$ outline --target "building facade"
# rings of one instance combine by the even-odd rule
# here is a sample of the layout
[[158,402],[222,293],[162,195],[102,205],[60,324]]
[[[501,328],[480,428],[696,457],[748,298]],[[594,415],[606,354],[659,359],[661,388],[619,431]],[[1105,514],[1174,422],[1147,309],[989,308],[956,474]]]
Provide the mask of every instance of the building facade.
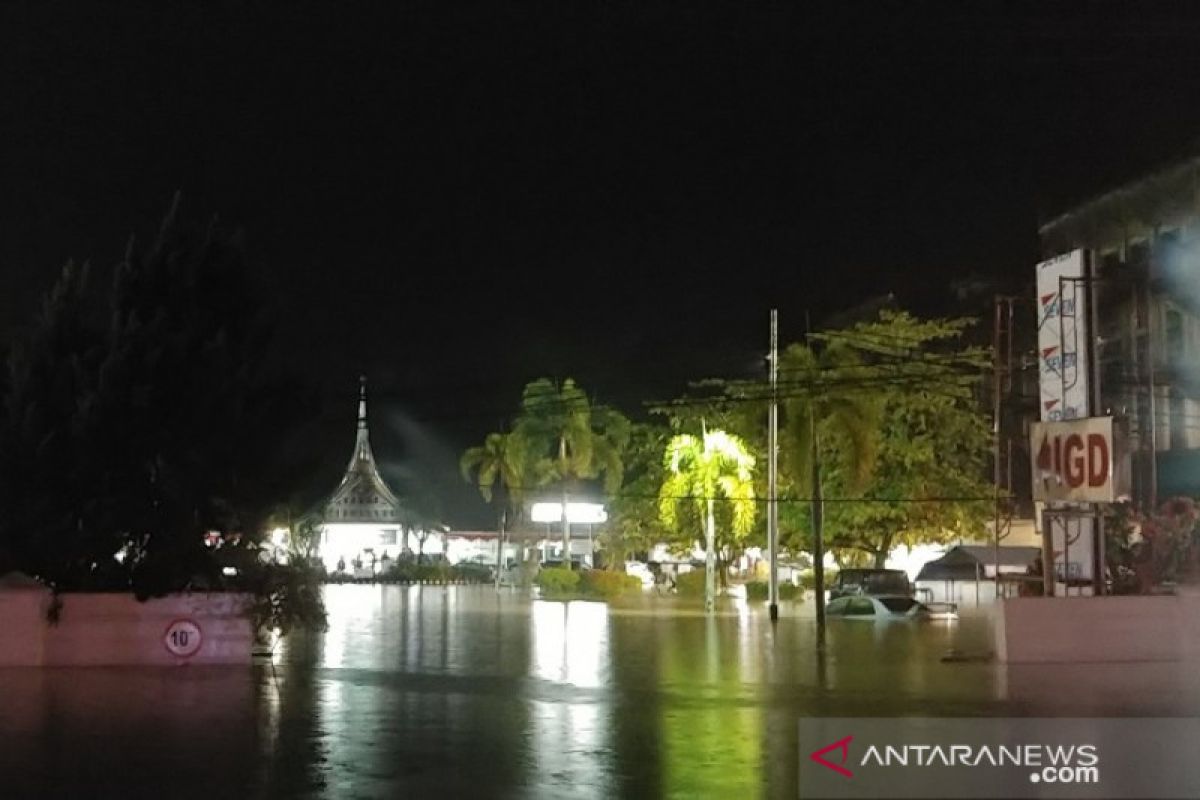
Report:
[[1048,258],[1084,248],[1090,260],[1091,284],[1096,310],[1091,338],[1099,380],[1100,413],[1111,414],[1127,427],[1132,456],[1133,497],[1143,507],[1173,494],[1200,494],[1200,219],[1200,157],[1196,157],[1090,200],[1040,227],[1043,255]]
[[421,527],[381,476],[370,445],[367,412],[366,377],[360,379],[356,440],[353,453],[344,476],[325,506],[319,553],[327,571],[360,575],[377,574],[398,559],[415,557],[418,553],[426,555],[441,555],[445,548],[444,534]]

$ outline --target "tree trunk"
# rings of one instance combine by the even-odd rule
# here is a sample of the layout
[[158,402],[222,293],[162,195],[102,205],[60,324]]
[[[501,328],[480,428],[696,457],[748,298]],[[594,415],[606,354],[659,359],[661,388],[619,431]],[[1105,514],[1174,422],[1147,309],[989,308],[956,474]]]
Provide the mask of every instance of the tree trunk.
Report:
[[568,493],[564,485],[561,502],[562,506],[561,514],[563,533],[563,566],[568,569],[572,569],[571,546],[571,530],[569,517],[567,511],[569,499]]
[[705,588],[705,608],[707,612],[712,612],[715,606],[715,582],[716,574],[715,551],[715,529],[714,500],[710,497],[707,501],[706,536],[706,565]]
[[495,581],[495,588],[498,592],[501,587],[501,575],[503,564],[503,556],[504,540],[506,524],[506,511],[501,511],[498,520],[497,555]]
[[570,522],[568,514],[568,480],[565,469],[566,461],[566,445],[565,438],[560,437],[559,450],[560,468],[560,474],[563,481],[561,517],[563,532],[563,558],[564,566],[568,569],[572,569],[571,548],[571,535]]
[[889,535],[883,537],[880,542],[878,547],[872,550],[874,558],[875,567],[882,570],[886,565],[886,561],[892,547],[893,537]]

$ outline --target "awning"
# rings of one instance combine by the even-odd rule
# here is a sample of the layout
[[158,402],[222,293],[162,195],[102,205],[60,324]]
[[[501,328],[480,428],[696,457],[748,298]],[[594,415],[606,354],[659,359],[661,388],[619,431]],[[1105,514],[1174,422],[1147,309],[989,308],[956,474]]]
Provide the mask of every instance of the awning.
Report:
[[[916,578],[916,582],[949,581],[964,581],[973,580],[995,573],[997,561],[994,547],[983,545],[960,545],[953,548],[940,558],[926,563]],[[1020,546],[1001,546],[998,563],[1002,578],[1004,572],[1024,572],[1040,553],[1040,548]]]

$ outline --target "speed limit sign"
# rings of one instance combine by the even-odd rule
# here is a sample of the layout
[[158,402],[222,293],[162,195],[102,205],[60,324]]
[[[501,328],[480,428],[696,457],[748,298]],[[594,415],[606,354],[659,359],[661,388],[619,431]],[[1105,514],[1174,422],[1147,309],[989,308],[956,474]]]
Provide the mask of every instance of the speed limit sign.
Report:
[[182,658],[188,658],[196,654],[201,648],[203,637],[201,628],[195,621],[188,619],[179,619],[170,623],[164,634],[164,644],[166,648],[172,655]]

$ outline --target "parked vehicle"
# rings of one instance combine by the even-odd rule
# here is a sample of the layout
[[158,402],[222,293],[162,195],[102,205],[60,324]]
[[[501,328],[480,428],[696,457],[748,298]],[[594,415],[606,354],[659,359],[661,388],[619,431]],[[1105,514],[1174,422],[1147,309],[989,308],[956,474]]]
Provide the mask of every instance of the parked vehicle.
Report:
[[847,596],[872,595],[890,595],[912,597],[913,589],[906,572],[896,569],[847,568],[840,570],[829,591],[830,601]]
[[857,595],[841,597],[830,602],[826,608],[826,614],[830,617],[836,617],[846,619],[874,620],[925,619],[931,618],[932,613],[928,606],[907,595]]

